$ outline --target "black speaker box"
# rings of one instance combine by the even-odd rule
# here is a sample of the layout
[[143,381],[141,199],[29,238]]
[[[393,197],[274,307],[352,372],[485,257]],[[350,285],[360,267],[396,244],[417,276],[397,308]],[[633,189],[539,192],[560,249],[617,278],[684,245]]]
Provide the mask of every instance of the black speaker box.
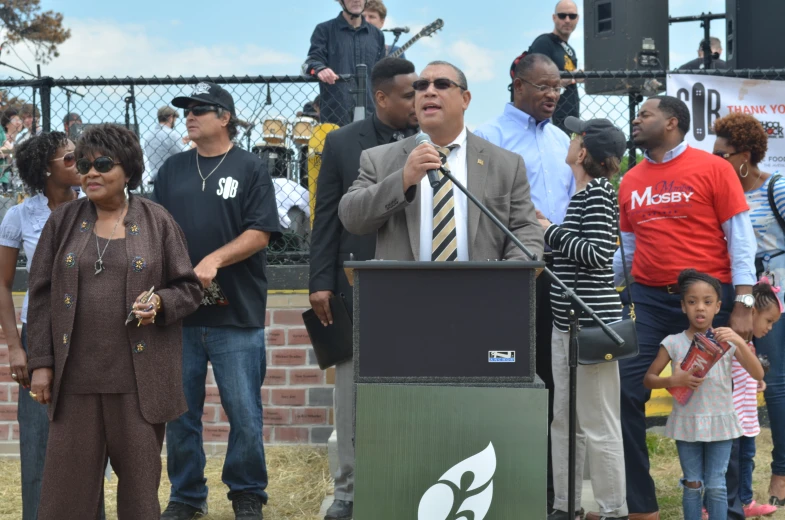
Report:
[[[584,32],[585,38],[584,71],[606,71],[668,69],[669,43],[668,0],[584,0]],[[621,78],[617,79],[587,80],[585,85],[587,94],[624,94],[643,90],[645,80],[639,79],[632,80]],[[644,49],[644,45],[649,48],[653,42],[654,51]]]
[[726,0],[726,60],[731,68],[785,68],[785,46],[781,45],[774,36],[781,32],[785,18],[785,0]]

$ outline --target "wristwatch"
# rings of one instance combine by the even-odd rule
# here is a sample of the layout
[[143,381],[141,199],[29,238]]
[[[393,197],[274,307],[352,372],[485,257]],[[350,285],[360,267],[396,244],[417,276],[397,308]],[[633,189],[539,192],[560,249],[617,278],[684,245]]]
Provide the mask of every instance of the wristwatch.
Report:
[[752,308],[755,303],[755,297],[751,294],[745,294],[741,295],[737,295],[735,299],[735,303],[741,303],[747,308]]

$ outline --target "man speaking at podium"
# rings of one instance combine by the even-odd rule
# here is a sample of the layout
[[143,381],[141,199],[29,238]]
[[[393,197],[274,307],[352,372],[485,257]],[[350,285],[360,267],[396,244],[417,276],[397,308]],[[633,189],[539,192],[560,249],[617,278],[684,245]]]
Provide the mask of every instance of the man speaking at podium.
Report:
[[465,76],[455,65],[436,60],[429,64],[414,83],[416,112],[421,130],[428,135],[433,144],[423,143],[418,145],[415,137],[363,151],[360,160],[360,175],[340,201],[339,216],[348,232],[359,235],[377,232],[376,258],[385,260],[420,261],[448,261],[529,260],[490,219],[481,213],[451,181],[439,173],[441,185],[431,189],[427,172],[445,167],[504,224],[540,260],[543,253],[543,231],[537,220],[523,161],[520,156],[498,147],[468,131],[464,123],[464,113],[472,100]]

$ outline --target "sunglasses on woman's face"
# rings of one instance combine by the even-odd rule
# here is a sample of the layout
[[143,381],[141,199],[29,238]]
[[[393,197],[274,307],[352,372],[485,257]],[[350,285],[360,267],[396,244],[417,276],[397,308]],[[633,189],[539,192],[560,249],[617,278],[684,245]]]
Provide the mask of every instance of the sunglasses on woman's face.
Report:
[[187,118],[192,112],[195,116],[201,116],[206,114],[210,112],[218,112],[219,107],[215,105],[197,105],[192,107],[184,109],[184,114]]
[[569,17],[570,20],[576,20],[578,16],[578,14],[572,13],[557,13],[557,15],[560,20],[564,20]]
[[712,153],[714,154],[714,155],[727,160],[731,157],[732,157],[742,152],[737,152],[731,153],[727,152],[717,151]]
[[57,158],[51,160],[50,162],[53,162],[62,160],[65,167],[68,168],[72,167],[76,163],[75,152],[67,152],[64,156]]
[[122,164],[120,162],[116,162],[110,157],[106,156],[102,156],[95,159],[91,162],[90,160],[85,158],[79,159],[76,163],[77,171],[82,175],[86,175],[94,168],[99,173],[103,174],[107,173],[116,165]]

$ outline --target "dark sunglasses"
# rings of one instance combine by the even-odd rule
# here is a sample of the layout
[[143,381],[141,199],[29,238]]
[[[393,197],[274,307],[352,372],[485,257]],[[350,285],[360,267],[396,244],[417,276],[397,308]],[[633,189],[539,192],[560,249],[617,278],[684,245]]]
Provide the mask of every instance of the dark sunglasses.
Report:
[[562,20],[566,20],[569,16],[569,19],[574,21],[578,18],[578,14],[572,13],[557,13],[558,18]]
[[739,152],[731,153],[716,151],[718,152],[713,152],[714,155],[727,160],[728,158],[743,152]]
[[432,82],[436,90],[446,90],[454,86],[466,91],[466,87],[465,87],[450,79],[446,78],[437,78],[432,81],[425,79],[420,79],[413,82],[412,86],[415,91],[426,91]]
[[77,170],[79,174],[84,175],[88,174],[93,168],[99,173],[103,174],[107,173],[116,165],[122,164],[120,162],[116,162],[111,157],[105,156],[101,156],[92,161],[86,158],[79,159],[76,163]]
[[50,162],[53,162],[62,160],[65,167],[71,167],[75,164],[76,160],[74,152],[67,152],[64,156],[50,160]]
[[217,112],[219,109],[219,107],[215,105],[197,105],[192,107],[184,109],[184,114],[186,118],[192,113],[196,116],[201,116],[206,114],[210,112]]

